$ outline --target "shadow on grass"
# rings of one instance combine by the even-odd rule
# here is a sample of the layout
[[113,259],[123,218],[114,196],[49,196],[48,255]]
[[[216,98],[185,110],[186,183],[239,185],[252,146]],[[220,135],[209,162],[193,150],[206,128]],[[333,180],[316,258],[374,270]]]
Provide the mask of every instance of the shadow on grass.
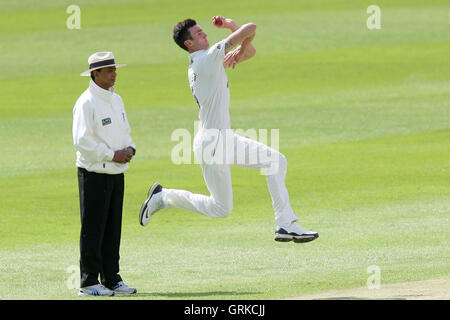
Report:
[[136,297],[159,297],[176,298],[199,297],[203,297],[226,296],[239,296],[248,295],[261,294],[261,292],[245,292],[223,291],[213,291],[211,292],[143,292],[141,293],[139,292],[134,295]]
[[351,296],[347,297],[337,297],[319,298],[314,298],[310,300],[406,300],[408,299],[402,298],[395,298],[391,299],[381,298],[368,298],[354,297]]

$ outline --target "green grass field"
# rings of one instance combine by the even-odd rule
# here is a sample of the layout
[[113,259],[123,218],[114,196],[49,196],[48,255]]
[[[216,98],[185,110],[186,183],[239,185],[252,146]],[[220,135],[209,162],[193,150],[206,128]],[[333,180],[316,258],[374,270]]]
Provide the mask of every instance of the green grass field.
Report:
[[[78,75],[87,68],[87,56],[96,51],[113,51],[118,62],[129,66],[119,69],[116,90],[124,100],[138,152],[126,176],[121,255],[121,275],[128,284],[139,289],[135,299],[280,299],[331,290],[365,286],[368,278],[367,268],[373,264],[381,269],[381,284],[449,277],[450,149],[450,5],[448,1],[376,0],[381,10],[381,30],[368,30],[366,8],[375,2],[359,0],[279,1],[174,1],[76,0],[81,9],[81,30],[66,29],[67,8],[74,0],[0,0],[0,204],[0,299],[78,299],[72,268],[78,266],[80,221],[75,156],[72,144],[72,108],[79,95],[86,89],[89,79]],[[321,238],[308,244],[280,243],[273,241],[275,223],[264,176],[247,169],[232,167],[234,210],[228,219],[215,220],[177,209],[160,211],[146,229],[138,225],[138,212],[150,184],[157,181],[168,187],[207,193],[199,165],[174,165],[169,157],[175,144],[169,137],[177,127],[193,131],[198,110],[187,83],[188,56],[172,42],[171,34],[174,23],[188,17],[195,18],[207,33],[211,44],[224,38],[230,32],[212,27],[209,20],[216,14],[232,17],[239,25],[251,21],[257,24],[256,57],[228,72],[231,94],[232,128],[280,129],[280,150],[288,159],[287,187],[301,227],[318,231]]]

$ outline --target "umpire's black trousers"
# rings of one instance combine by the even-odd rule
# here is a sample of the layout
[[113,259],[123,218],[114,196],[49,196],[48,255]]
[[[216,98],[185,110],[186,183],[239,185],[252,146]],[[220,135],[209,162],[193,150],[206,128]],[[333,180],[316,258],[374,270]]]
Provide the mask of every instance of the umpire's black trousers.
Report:
[[99,284],[98,277],[100,274],[102,284],[109,288],[111,288],[122,280],[119,274],[119,253],[121,233],[123,199],[124,191],[124,174],[119,174],[113,175],[90,172],[82,168],[78,168],[78,175],[81,221],[80,248],[80,266],[81,280],[80,287],[84,287]]

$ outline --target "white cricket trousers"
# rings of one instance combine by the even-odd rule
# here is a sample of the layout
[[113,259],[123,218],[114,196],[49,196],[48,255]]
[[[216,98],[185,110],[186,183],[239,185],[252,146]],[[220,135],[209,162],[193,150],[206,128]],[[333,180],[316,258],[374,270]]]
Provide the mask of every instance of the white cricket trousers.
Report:
[[230,165],[235,165],[248,168],[266,170],[266,180],[272,200],[276,224],[280,227],[286,227],[298,220],[290,205],[288,192],[285,183],[285,179],[287,168],[287,161],[283,154],[261,143],[236,134],[229,130],[208,129],[199,131],[195,136],[193,148],[196,159],[201,164],[204,180],[211,196],[195,194],[185,190],[169,189],[163,188],[162,200],[165,208],[175,207],[192,211],[214,218],[225,218],[230,214],[233,208],[233,195]]

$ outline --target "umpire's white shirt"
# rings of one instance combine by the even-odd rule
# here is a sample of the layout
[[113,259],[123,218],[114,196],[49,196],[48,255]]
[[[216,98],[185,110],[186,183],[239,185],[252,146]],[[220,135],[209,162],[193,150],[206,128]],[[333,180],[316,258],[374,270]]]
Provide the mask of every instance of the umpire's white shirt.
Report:
[[230,94],[228,86],[228,78],[223,63],[225,55],[225,39],[211,46],[208,50],[200,50],[189,54],[190,65],[188,71],[188,76],[191,90],[199,107],[200,129],[230,129],[230,119],[229,110]]
[[73,111],[73,143],[77,150],[76,166],[80,167],[92,172],[111,174],[121,174],[129,168],[128,163],[124,164],[112,161],[115,151],[131,146],[136,149],[135,145],[130,136],[131,129],[128,122],[122,98],[114,92],[114,88],[107,90],[101,88],[91,80],[88,89],[82,93],[75,104]]

